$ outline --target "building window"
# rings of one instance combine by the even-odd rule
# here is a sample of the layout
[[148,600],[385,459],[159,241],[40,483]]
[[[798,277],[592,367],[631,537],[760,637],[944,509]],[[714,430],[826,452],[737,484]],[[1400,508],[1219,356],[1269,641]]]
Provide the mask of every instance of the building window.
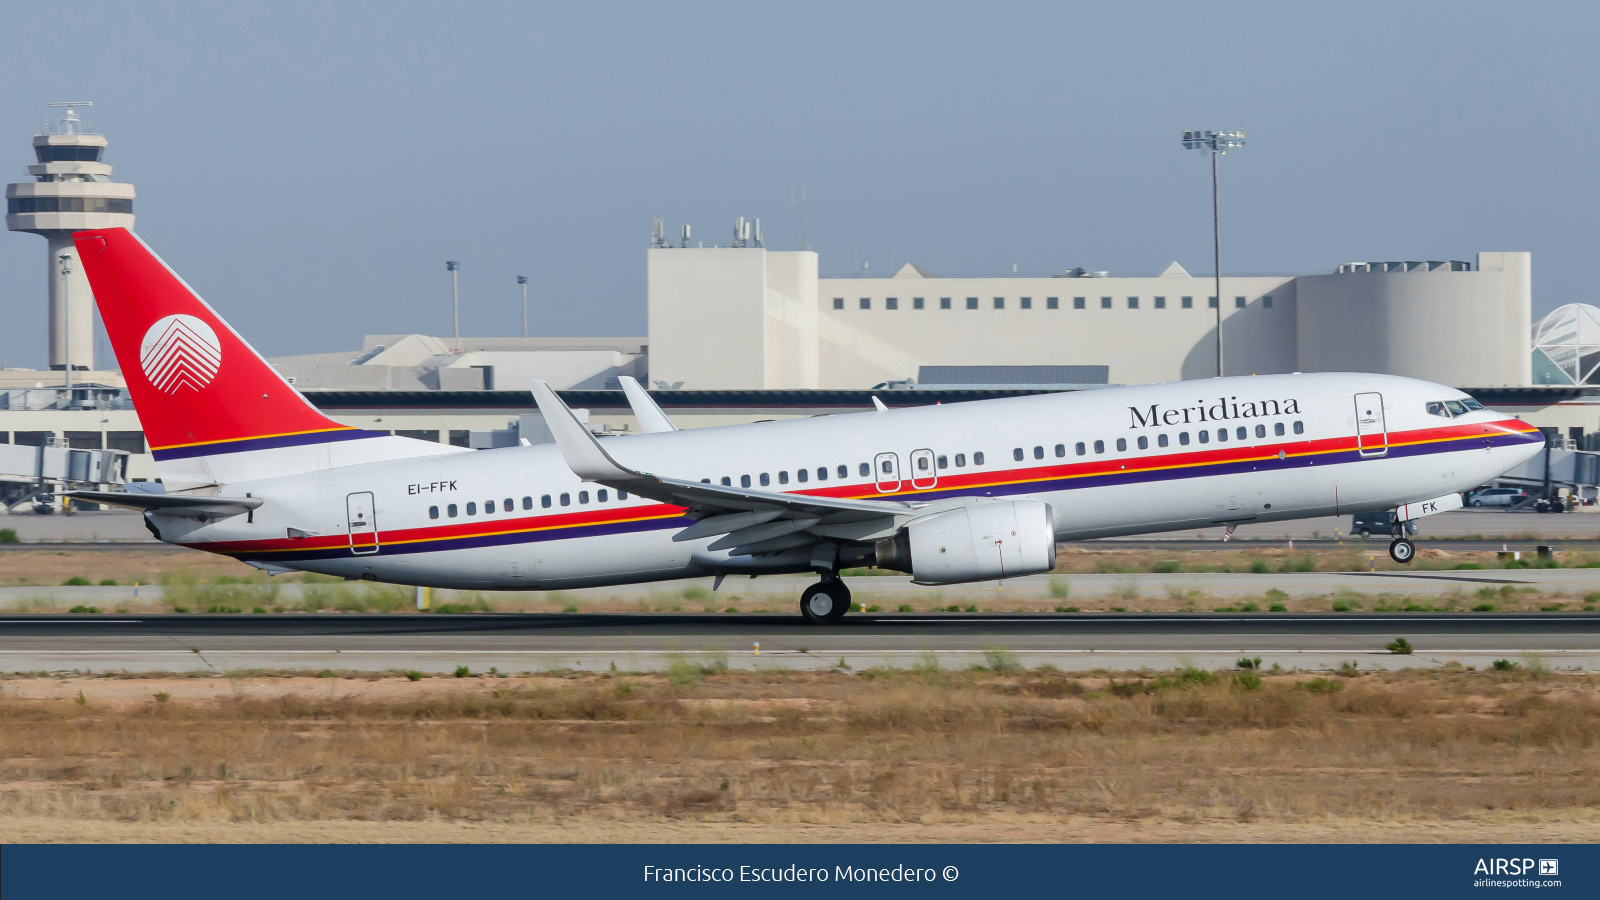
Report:
[[1059,297],[1047,297],[1047,309],[1059,309]]
[[1208,298],[1208,308],[1214,309],[1218,307],[1218,298],[1214,296]]
[[1166,309],[1166,298],[1163,296],[1158,296],[1153,298],[1153,305],[1155,309]]
[[439,506],[430,506],[429,511],[429,519],[435,519],[439,518]]
[[1139,298],[1135,296],[1129,296],[1127,299],[1129,309],[1139,309]]
[[885,303],[885,308],[888,310],[898,310],[898,298],[886,298]]
[[126,451],[130,453],[146,453],[146,447],[143,431],[108,431],[107,436],[107,443],[108,449]]
[[1262,299],[1262,307],[1265,309],[1269,309],[1273,308],[1273,297],[1270,295],[1264,295]]
[[994,305],[993,309],[1005,309],[1005,300],[1002,296],[993,298]]
[[1031,309],[1031,297],[1021,297],[1019,300],[1019,307],[1022,309]]
[[1100,298],[1101,304],[1100,303],[1102,309],[1111,309],[1113,304],[1113,298],[1108,296]]
[[449,441],[452,446],[463,447],[470,447],[470,430],[451,430],[449,433]]
[[974,310],[978,309],[978,297],[968,297],[966,300],[966,308],[969,310]]
[[859,298],[859,309],[864,310],[871,310],[871,302],[870,298]]
[[940,309],[947,310],[952,309],[952,299],[948,297],[942,297],[940,300]]
[[838,310],[843,310],[845,302],[843,298],[833,298],[833,309]]
[[1184,309],[1188,309],[1193,308],[1193,296],[1186,296],[1181,297],[1180,306]]
[[1236,308],[1245,308],[1247,305],[1247,301],[1245,297],[1241,296],[1236,296],[1235,303]]
[[925,308],[925,303],[924,298],[918,297],[913,298],[913,310],[921,310]]
[[1081,310],[1086,308],[1086,298],[1082,297],[1073,297],[1073,308],[1076,309]]

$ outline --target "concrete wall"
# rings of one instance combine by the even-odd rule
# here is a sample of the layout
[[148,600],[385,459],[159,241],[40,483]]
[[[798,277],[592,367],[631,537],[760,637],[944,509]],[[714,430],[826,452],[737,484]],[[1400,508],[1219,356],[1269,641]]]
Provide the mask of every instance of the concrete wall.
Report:
[[1297,278],[1299,298],[1296,342],[1299,370],[1376,372],[1419,378],[1456,386],[1531,385],[1531,255],[1527,253],[1479,253],[1479,271],[1355,272]]

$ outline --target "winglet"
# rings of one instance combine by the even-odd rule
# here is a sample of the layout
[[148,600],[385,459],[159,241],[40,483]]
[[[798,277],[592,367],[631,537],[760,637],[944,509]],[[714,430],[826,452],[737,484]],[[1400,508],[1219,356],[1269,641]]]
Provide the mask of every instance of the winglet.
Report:
[[884,403],[875,395],[871,398],[876,410],[876,411],[880,413],[888,411],[888,409]]
[[632,376],[619,376],[619,380],[628,402],[644,433],[674,432],[678,430],[677,426],[668,418],[640,384]]
[[529,379],[530,390],[568,467],[583,480],[592,481],[628,480],[643,477],[639,473],[622,466],[612,458],[545,381],[538,379]]

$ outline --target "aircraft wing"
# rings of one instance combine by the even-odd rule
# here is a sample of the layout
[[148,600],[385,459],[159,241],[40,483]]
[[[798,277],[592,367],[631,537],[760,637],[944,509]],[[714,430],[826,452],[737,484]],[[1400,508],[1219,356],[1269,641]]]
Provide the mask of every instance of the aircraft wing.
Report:
[[261,506],[263,502],[261,498],[202,496],[166,493],[154,494],[114,491],[75,490],[63,493],[69,498],[149,512],[204,519],[221,518],[244,514]]
[[530,379],[530,388],[568,467],[581,478],[662,502],[689,508],[698,521],[673,538],[680,541],[726,534],[707,549],[731,549],[737,555],[796,548],[833,539],[857,540],[874,538],[890,532],[906,519],[927,513],[927,504],[890,500],[857,500],[763,491],[651,474],[628,468],[615,460],[543,380]]
[[619,376],[619,380],[628,402],[644,433],[672,432],[679,430],[664,413],[647,392],[632,376]]

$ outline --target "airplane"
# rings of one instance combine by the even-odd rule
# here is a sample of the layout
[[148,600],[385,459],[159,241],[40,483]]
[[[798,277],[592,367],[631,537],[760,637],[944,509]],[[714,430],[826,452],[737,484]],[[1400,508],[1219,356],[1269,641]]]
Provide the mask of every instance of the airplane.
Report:
[[158,467],[165,492],[73,491],[71,497],[141,510],[149,530],[161,541],[233,557],[274,574],[301,571],[372,581],[460,589],[545,591],[697,577],[816,572],[820,579],[800,594],[800,614],[811,624],[837,624],[852,605],[841,569],[872,566],[910,573],[917,584],[938,585],[1021,577],[1054,569],[1057,541],[1284,520],[1389,509],[1399,512],[1389,553],[1402,564],[1416,555],[1402,523],[1462,505],[1459,492],[1482,485],[1540,452],[1544,437],[1533,426],[1490,410],[1455,388],[1385,374],[1329,373],[1233,377],[894,409],[731,426],[679,431],[636,383],[625,386],[645,433],[598,439],[543,380],[529,383],[555,443],[476,451],[342,425],[319,412],[133,233],[121,228],[76,232],[73,238]]

